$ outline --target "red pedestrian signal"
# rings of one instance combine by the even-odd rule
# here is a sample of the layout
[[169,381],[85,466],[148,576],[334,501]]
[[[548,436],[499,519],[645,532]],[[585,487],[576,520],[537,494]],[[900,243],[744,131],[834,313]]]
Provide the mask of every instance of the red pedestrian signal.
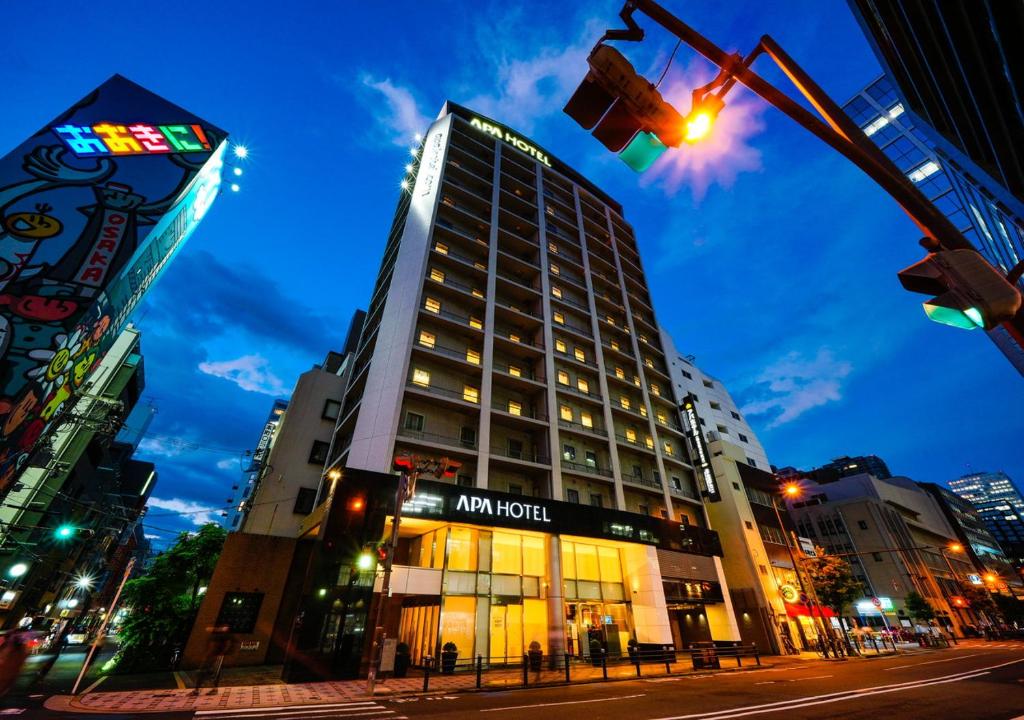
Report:
[[1014,317],[1022,306],[1021,292],[976,251],[969,249],[937,250],[922,260],[899,272],[898,277],[904,288],[910,291],[936,296],[923,304],[926,313],[933,321],[965,329],[983,328],[989,330]]

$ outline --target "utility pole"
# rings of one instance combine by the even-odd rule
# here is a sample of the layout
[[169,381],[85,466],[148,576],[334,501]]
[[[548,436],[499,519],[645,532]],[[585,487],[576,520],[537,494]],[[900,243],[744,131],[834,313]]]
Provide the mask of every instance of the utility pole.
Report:
[[121,593],[134,567],[135,559],[133,556],[129,561],[125,569],[123,576],[110,606],[107,610],[106,615],[97,633],[93,643],[84,661],[80,672],[71,691],[72,696],[77,694],[78,688],[81,682],[85,676],[92,659],[99,646],[103,641],[106,629],[111,619],[114,615]]

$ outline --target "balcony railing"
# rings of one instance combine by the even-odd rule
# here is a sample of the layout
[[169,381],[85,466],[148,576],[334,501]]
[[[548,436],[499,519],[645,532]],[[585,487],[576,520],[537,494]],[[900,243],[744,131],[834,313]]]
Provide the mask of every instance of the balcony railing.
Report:
[[662,489],[662,486],[660,482],[653,479],[646,478],[642,475],[637,475],[631,474],[629,475],[623,475],[623,482],[646,487]]
[[397,434],[399,438],[404,437],[429,442],[436,442],[451,446],[474,450],[478,447],[475,439],[471,441],[458,437],[424,432],[406,428],[400,428]]
[[563,469],[575,472],[587,473],[608,478],[614,478],[612,470],[595,465],[597,464],[580,463],[563,459],[561,465]]
[[474,400],[474,394],[468,393],[463,389],[448,388],[432,384],[428,385],[419,384],[410,379],[406,382],[408,388],[444,397],[448,397],[469,403],[479,405],[479,390],[477,387]]
[[491,454],[493,455],[540,464],[550,465],[550,458],[541,451],[533,450],[527,448],[517,449],[512,449],[506,446],[491,446]]
[[[543,421],[547,421],[547,414],[542,410],[531,406],[527,403],[520,403],[518,410],[509,408],[509,400],[497,400],[492,403],[492,409],[498,410],[513,416]],[[520,402],[514,400],[511,402]]]
[[558,423],[560,427],[573,430],[591,433],[601,436],[607,437],[607,432],[603,427],[593,426],[587,426],[581,423],[559,419]]

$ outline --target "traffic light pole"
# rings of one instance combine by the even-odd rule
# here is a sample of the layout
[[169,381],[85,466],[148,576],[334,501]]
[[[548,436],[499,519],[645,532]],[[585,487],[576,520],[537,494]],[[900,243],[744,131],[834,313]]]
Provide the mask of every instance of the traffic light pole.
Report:
[[[757,49],[745,60],[738,55],[727,53],[653,0],[628,0],[619,14],[629,29],[608,31],[602,39],[636,41],[642,40],[644,33],[632,16],[638,10],[731,76],[722,86],[722,95],[731,87],[732,79],[742,84],[851,161],[897,201],[935,249],[951,250],[962,249],[976,251],[944,214],[937,209],[863,133],[841,109],[787,53],[769,35],[762,36]],[[825,119],[827,124],[750,69],[749,64],[762,51],[770,56],[808,101]],[[1024,350],[1024,308],[1014,318],[1000,324]]]

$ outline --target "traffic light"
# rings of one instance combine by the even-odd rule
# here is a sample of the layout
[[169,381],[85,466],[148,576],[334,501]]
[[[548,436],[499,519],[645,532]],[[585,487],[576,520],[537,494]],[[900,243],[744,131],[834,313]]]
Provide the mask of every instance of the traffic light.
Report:
[[[933,321],[965,329],[983,328],[989,330],[1014,317],[1021,307],[1022,299],[1019,290],[977,252],[970,249],[943,250],[937,248],[922,260],[897,273],[901,284],[906,290],[936,296],[923,304],[926,313]],[[921,241],[928,248],[927,241]]]
[[65,540],[71,538],[75,533],[77,529],[75,526],[68,524],[60,524],[54,531],[54,537],[59,540]]
[[590,69],[583,81],[565,106],[564,111],[585,129],[591,130],[594,136],[637,172],[644,172],[669,146],[679,147],[686,131],[683,117],[668,103],[664,100],[656,87],[636,71],[628,60],[614,48],[601,44],[594,49],[588,58]]

